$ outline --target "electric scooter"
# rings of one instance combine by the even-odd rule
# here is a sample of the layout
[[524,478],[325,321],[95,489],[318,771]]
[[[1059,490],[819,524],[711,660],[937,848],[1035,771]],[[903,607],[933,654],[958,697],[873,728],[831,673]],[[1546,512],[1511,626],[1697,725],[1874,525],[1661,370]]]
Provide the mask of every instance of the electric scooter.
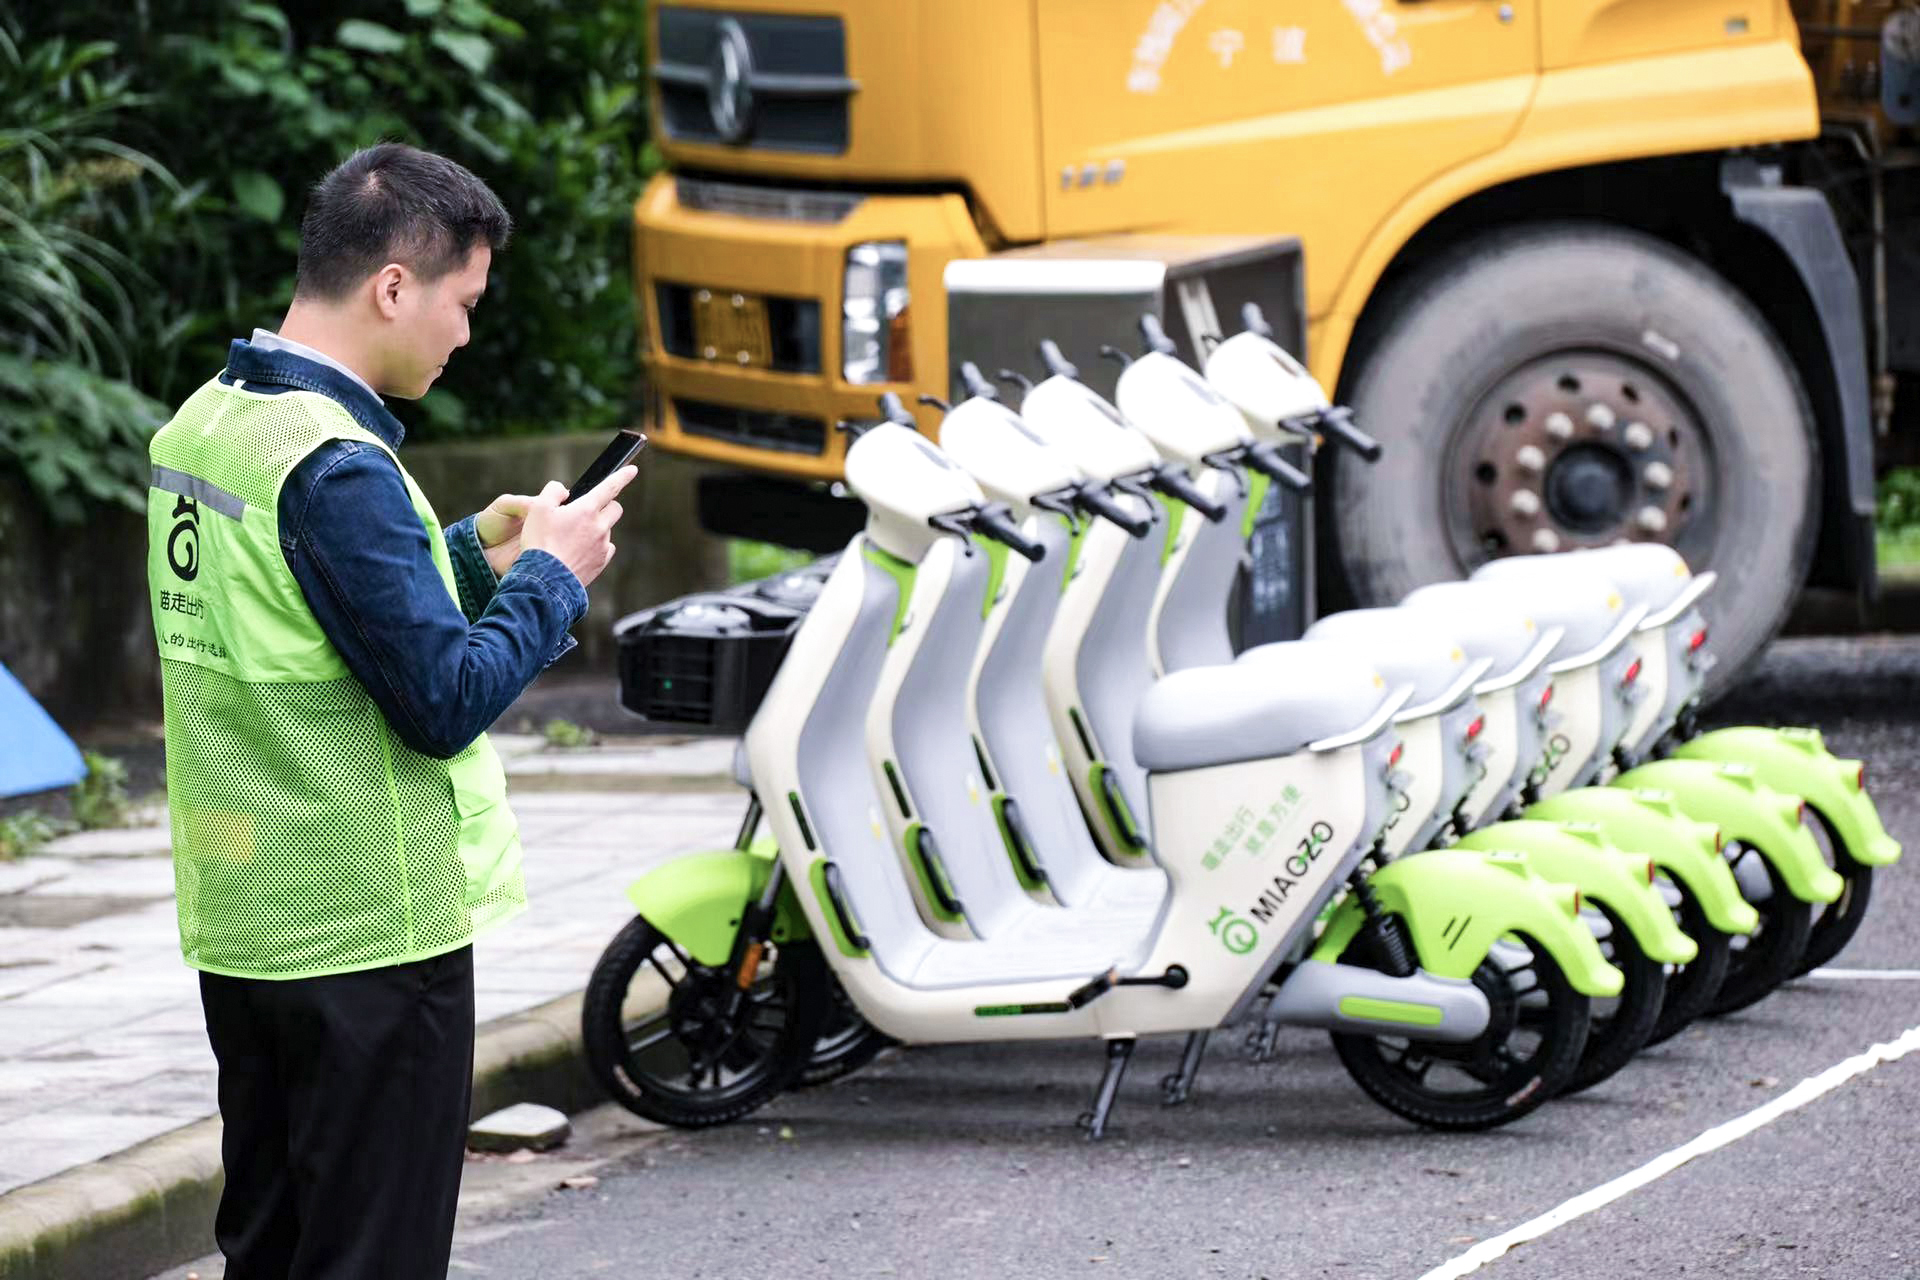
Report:
[[[1108,1042],[1108,1063],[1087,1127],[1101,1133],[1136,1037],[1157,1032],[1207,1030],[1237,1015],[1275,976],[1299,1023],[1348,1029],[1370,1047],[1395,1026],[1421,1038],[1408,1044],[1461,1047],[1473,1091],[1435,1102],[1405,1059],[1350,1069],[1367,1089],[1440,1128],[1502,1124],[1538,1104],[1577,1057],[1589,994],[1614,994],[1621,980],[1573,918],[1573,901],[1526,872],[1523,858],[1414,859],[1378,875],[1307,956],[1314,919],[1371,845],[1390,808],[1388,723],[1397,704],[1366,665],[1308,644],[1297,682],[1268,681],[1250,694],[1231,667],[1173,673],[1140,704],[1134,744],[1146,771],[1156,851],[1170,883],[1166,903],[1145,935],[1086,924],[1068,934],[1007,931],[972,941],[943,937],[926,926],[879,814],[885,802],[864,767],[866,714],[887,647],[907,618],[899,577],[864,554],[870,546],[917,568],[936,543],[966,532],[1002,537],[971,480],[924,441],[891,424],[868,431],[848,452],[848,483],[869,505],[870,519],[804,619],[746,734],[752,780],[780,850],[772,865],[743,850],[701,856],[656,871],[639,890],[659,944],[627,976],[649,967],[675,988],[696,970],[718,970],[740,993],[754,991],[767,948],[782,946],[780,972],[805,925],[861,1014],[883,1031],[909,1041],[1096,1037]],[[611,1064],[634,1086],[621,1100],[670,1123],[712,1123],[710,1111],[686,1105],[682,1073],[697,1087],[715,1074],[706,1045],[724,1044],[721,1061],[777,1056],[793,1039],[747,1037],[749,1000],[687,1003],[667,1029],[694,1068],[662,1076],[627,1052]],[[1340,961],[1343,954],[1398,937],[1430,968],[1399,977]],[[1499,1025],[1482,989],[1491,983],[1509,1003],[1515,981],[1541,993],[1550,1016],[1518,1028]],[[1481,972],[1495,937],[1528,938],[1532,957],[1521,979]],[[1245,810],[1253,818],[1228,858],[1205,859]],[[1463,935],[1448,949],[1441,929]],[[1467,904],[1477,919],[1458,928]]]

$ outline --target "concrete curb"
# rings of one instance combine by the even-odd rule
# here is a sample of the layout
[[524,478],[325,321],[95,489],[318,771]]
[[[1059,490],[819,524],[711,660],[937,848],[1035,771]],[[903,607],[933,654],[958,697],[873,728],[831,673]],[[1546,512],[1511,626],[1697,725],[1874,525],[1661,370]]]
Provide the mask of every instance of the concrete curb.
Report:
[[[0,1280],[139,1280],[214,1251],[212,1225],[223,1181],[220,1157],[221,1123],[216,1115],[169,1132],[127,1150],[0,1195]],[[606,1100],[585,1066],[580,1043],[581,995],[576,993],[481,1026],[476,1037],[473,1119],[515,1101],[539,1101],[572,1114]]]

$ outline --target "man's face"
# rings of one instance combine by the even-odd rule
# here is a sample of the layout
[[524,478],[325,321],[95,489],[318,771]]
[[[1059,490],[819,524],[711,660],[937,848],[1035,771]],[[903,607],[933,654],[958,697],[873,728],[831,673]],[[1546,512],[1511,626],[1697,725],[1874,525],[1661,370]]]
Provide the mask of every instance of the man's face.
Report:
[[484,243],[475,246],[464,265],[429,283],[411,275],[396,301],[398,305],[390,331],[386,377],[380,392],[404,399],[420,399],[439,377],[454,351],[468,343],[470,335],[470,314],[486,289],[492,249]]

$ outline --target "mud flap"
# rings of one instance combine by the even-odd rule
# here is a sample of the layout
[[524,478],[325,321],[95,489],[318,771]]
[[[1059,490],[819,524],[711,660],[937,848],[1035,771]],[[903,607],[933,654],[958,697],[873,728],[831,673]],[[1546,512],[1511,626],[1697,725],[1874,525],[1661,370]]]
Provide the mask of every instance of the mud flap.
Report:
[[[772,837],[762,837],[747,850],[729,849],[688,854],[650,871],[627,888],[627,895],[639,914],[701,965],[722,965],[731,958],[734,940],[745,908],[763,892],[779,851]],[[809,927],[789,884],[782,891],[776,905],[772,936],[775,943],[811,937]]]

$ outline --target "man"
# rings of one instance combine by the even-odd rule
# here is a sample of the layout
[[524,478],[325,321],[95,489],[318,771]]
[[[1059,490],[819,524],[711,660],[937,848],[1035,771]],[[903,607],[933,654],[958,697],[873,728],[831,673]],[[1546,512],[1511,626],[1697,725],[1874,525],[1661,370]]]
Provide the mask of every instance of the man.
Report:
[[629,466],[572,505],[558,482],[534,497],[506,496],[445,531],[395,455],[403,433],[381,397],[420,398],[469,336],[469,320],[512,223],[493,192],[459,164],[406,146],[386,143],[353,155],[315,186],[302,224],[295,296],[279,331],[233,342],[226,369],[191,396],[151,444],[149,577],[163,668],[171,819],[183,956],[199,971],[209,1035],[218,1063],[226,1183],[215,1226],[230,1280],[418,1280],[446,1275],[470,1101],[474,1022],[472,936],[525,907],[518,835],[485,728],[572,642],[567,630],[586,611],[586,588],[607,564]]

